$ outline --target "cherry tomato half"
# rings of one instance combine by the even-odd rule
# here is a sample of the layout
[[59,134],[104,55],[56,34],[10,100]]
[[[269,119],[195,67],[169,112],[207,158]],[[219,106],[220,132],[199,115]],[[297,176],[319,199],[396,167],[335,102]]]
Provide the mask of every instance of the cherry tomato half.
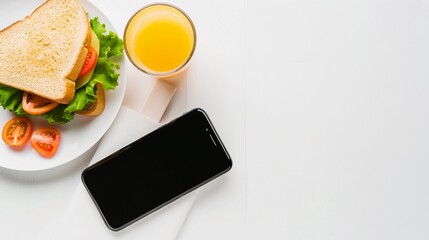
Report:
[[91,69],[95,67],[96,63],[97,63],[98,57],[96,50],[92,47],[88,47],[88,53],[83,66],[80,73],[79,73],[78,77],[80,77],[84,75],[89,72],[90,72]]
[[57,129],[53,128],[46,127],[44,128],[40,128],[35,130],[32,135],[31,138],[31,143],[33,147],[38,153],[44,157],[49,158],[55,155],[56,152],[60,143],[60,133]]
[[43,114],[50,111],[59,105],[59,103],[55,102],[52,101],[34,94],[26,92],[24,92],[22,102],[22,106],[25,112],[26,112],[33,115],[38,115]]
[[22,146],[27,142],[31,135],[32,129],[32,125],[29,119],[24,117],[14,117],[5,124],[2,131],[2,138],[4,142],[10,146],[16,147],[20,147]]

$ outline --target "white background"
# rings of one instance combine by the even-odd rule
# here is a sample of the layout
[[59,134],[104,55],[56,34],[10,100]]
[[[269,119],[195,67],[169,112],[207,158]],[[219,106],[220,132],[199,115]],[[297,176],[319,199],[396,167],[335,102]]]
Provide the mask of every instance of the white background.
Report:
[[[215,1],[169,1],[185,10],[195,22],[198,36],[197,49],[188,71],[186,84],[181,87],[178,97],[186,97],[186,108],[201,107],[208,112],[234,161],[233,170],[200,190],[198,198],[178,236],[178,240],[220,239],[429,239],[429,147],[429,94],[428,70],[429,58],[429,2],[421,0],[397,1],[380,0],[342,1],[338,0],[234,1],[219,0]],[[91,155],[89,152],[88,157],[51,172],[28,177],[2,170],[0,176],[2,194],[0,198],[1,234],[29,237],[33,231],[14,232],[16,224],[32,231],[32,221],[47,223],[59,216]],[[121,34],[128,19],[138,8],[153,2],[126,0],[92,0],[107,15]],[[129,93],[139,90],[143,99],[147,91],[141,82],[150,80],[130,67],[128,74],[141,79],[129,79]],[[129,96],[123,104],[130,105],[137,104],[141,101]],[[47,210],[39,199],[58,203]],[[1,203],[12,197],[17,200],[13,206],[6,206]],[[28,205],[28,197],[34,198],[34,205]]]

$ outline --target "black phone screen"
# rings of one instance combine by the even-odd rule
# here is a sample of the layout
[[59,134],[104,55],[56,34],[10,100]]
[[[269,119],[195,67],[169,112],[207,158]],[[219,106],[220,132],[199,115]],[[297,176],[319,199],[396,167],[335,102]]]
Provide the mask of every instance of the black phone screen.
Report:
[[227,152],[205,112],[201,109],[195,109],[116,152],[110,156],[87,168],[82,174],[83,182],[102,215],[109,228],[113,230],[118,230],[156,210],[192,190],[228,171],[232,166],[232,162]]

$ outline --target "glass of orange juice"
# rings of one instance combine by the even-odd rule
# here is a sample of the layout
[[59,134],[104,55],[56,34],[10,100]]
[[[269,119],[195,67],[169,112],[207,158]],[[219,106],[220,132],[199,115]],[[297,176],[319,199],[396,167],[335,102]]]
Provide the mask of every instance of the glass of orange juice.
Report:
[[162,3],[159,3],[146,6],[133,15],[128,22],[124,34],[125,50],[131,62],[140,70],[150,75],[160,78],[173,76],[185,69],[195,50],[196,44],[196,32],[193,22],[185,12],[174,6]]

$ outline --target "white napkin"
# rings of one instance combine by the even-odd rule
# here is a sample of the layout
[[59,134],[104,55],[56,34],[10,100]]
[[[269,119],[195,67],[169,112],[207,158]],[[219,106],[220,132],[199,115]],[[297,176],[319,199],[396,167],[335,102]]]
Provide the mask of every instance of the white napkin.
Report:
[[[44,239],[136,239],[171,240],[175,239],[197,195],[197,190],[181,198],[118,232],[114,232],[108,229],[96,207],[82,183],[80,182],[63,217],[59,219],[57,223],[47,235]],[[101,140],[97,150],[90,163],[91,165],[128,144],[159,127],[159,124],[128,108],[123,106],[120,110],[113,124]]]

